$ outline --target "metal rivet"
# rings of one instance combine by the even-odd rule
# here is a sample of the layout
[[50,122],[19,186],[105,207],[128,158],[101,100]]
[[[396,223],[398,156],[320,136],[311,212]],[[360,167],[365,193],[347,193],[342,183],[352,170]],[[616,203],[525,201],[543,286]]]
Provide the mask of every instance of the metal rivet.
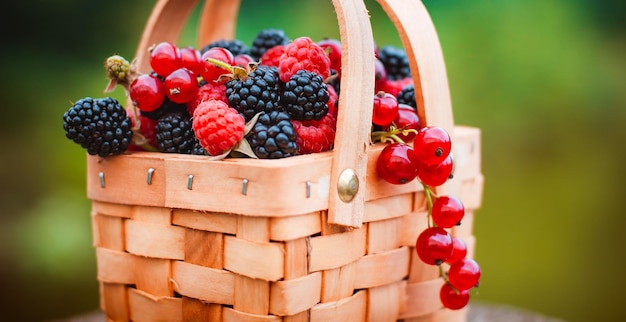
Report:
[[242,189],[241,193],[244,195],[247,195],[247,191],[248,185],[249,180],[247,179],[243,179]]
[[193,174],[190,174],[188,177],[187,185],[187,189],[192,190],[193,180],[194,177]]
[[150,185],[152,184],[152,180],[153,174],[155,171],[155,169],[153,168],[149,168],[147,174],[147,180],[146,180],[148,185]]
[[345,202],[349,202],[353,200],[359,189],[359,183],[358,179],[354,170],[348,168],[343,171],[340,175],[338,180],[337,185],[338,194],[340,199]]
[[99,172],[99,178],[100,186],[101,188],[105,188],[105,185],[104,172],[100,171],[102,172]]
[[306,198],[310,198],[311,196],[311,186],[312,186],[310,181],[306,181]]

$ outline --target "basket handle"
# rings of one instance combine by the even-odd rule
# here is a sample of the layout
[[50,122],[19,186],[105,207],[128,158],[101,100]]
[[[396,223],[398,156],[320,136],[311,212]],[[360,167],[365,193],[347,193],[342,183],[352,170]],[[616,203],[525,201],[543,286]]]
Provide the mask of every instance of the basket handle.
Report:
[[[340,95],[337,122],[337,127],[330,180],[328,223],[360,228],[363,218],[367,160],[367,153],[370,141],[372,111],[371,107],[374,90],[374,44],[372,30],[367,10],[363,1],[345,0],[332,0],[337,16],[342,47],[342,92],[348,94]],[[442,126],[451,133],[453,124],[447,79],[439,42],[431,20],[422,2],[413,0],[378,0],[398,31],[408,56],[415,84],[417,102],[421,119]],[[135,58],[139,71],[146,72],[150,70],[148,47],[162,41],[175,42],[199,0],[159,0],[152,11],[142,35]],[[215,40],[234,38],[240,0],[206,0],[199,19],[198,44],[205,44]]]

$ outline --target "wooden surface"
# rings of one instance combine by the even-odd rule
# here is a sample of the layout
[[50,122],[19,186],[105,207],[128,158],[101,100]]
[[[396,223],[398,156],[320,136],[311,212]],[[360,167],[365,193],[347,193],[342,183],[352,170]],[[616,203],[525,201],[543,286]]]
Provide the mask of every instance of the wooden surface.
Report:
[[[565,320],[547,316],[534,312],[517,308],[512,306],[480,303],[472,303],[469,308],[468,313],[468,322],[565,322]],[[52,320],[48,322],[100,322],[104,321],[104,314],[100,311],[95,311],[63,319]]]

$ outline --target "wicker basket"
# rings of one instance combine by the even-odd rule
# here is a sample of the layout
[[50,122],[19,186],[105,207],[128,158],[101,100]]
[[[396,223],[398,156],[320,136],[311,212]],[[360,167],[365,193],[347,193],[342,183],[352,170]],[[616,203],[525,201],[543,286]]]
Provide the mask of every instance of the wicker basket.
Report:
[[[110,321],[314,321],[463,321],[467,310],[451,311],[442,308],[438,293],[443,282],[436,267],[422,264],[415,254],[414,244],[417,236],[427,225],[424,195],[421,184],[391,185],[376,177],[375,161],[383,146],[369,144],[372,96],[374,89],[373,38],[367,11],[362,1],[333,0],[339,24],[344,56],[335,151],[274,160],[233,159],[212,162],[201,156],[138,152],[104,158],[88,156],[87,191],[92,203],[93,230],[102,308]],[[480,131],[476,128],[453,125],[446,73],[438,39],[428,14],[421,2],[406,0],[378,0],[398,30],[410,60],[422,120],[444,127],[453,135],[455,175],[439,192],[459,195],[467,208],[463,223],[451,232],[467,241],[470,258],[474,253],[473,214],[481,202],[483,179],[480,169]],[[162,0],[157,2],[140,42],[137,59],[141,71],[149,70],[146,53],[149,45],[161,41],[175,41],[197,0]],[[199,42],[204,43],[233,36],[240,1],[209,0],[204,4],[200,20]]]

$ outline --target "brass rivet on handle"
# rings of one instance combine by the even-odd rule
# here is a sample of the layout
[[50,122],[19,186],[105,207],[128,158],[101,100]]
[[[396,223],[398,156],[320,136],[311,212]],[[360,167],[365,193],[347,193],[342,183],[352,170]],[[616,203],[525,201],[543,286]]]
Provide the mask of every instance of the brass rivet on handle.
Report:
[[359,182],[355,172],[353,169],[348,168],[343,171],[340,175],[337,183],[337,187],[339,198],[344,202],[349,202],[353,200],[359,189]]

